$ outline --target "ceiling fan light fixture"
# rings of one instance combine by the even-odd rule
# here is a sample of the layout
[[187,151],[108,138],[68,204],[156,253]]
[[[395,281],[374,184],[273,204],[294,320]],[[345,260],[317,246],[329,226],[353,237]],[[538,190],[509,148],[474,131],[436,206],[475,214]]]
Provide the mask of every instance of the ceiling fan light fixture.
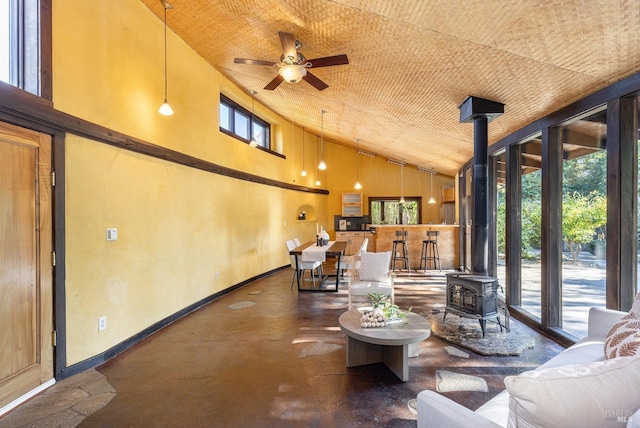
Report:
[[286,81],[290,83],[297,83],[304,78],[307,74],[307,70],[304,66],[298,65],[285,65],[280,68],[278,72],[284,79]]

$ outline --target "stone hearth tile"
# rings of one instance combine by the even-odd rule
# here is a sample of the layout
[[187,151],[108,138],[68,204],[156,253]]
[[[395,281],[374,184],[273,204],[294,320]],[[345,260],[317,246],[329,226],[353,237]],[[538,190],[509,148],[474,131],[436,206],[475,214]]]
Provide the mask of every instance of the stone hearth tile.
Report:
[[105,377],[101,377],[103,378],[89,382],[85,384],[79,385],[81,389],[88,393],[89,395],[94,396],[103,394],[108,393],[115,393],[114,389],[109,383]]
[[105,406],[116,394],[112,392],[105,393],[87,398],[81,401],[73,407],[73,410],[85,416],[87,416],[91,414]]

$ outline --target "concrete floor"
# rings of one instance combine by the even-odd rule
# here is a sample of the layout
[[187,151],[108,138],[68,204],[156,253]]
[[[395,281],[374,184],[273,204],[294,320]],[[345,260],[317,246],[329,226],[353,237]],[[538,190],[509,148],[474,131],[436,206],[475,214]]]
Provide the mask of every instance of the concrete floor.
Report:
[[[58,383],[48,390],[49,404],[40,405],[38,419],[34,421],[32,404],[42,402],[42,394],[0,419],[0,427],[74,427],[416,427],[416,418],[406,404],[424,389],[435,390],[435,370],[442,369],[483,377],[489,386],[489,392],[452,392],[445,395],[472,409],[476,409],[504,388],[503,377],[535,368],[562,350],[560,346],[521,324],[535,339],[535,347],[516,357],[486,357],[467,350],[469,359],[449,355],[443,348],[449,344],[433,336],[420,344],[420,356],[410,359],[410,380],[404,384],[382,364],[351,368],[345,368],[345,338],[338,326],[338,317],[347,307],[346,290],[335,293],[315,293],[290,290],[292,270],[284,270],[226,295],[176,322],[96,369],[95,373],[104,375],[109,385],[101,392],[112,394],[89,411],[75,412],[65,421],[60,420],[59,406],[50,399],[82,373]],[[428,316],[434,304],[444,304],[445,276],[440,274],[421,284],[405,284],[396,286],[396,304],[405,309],[412,307],[414,312]],[[51,417],[42,408],[51,408]]]

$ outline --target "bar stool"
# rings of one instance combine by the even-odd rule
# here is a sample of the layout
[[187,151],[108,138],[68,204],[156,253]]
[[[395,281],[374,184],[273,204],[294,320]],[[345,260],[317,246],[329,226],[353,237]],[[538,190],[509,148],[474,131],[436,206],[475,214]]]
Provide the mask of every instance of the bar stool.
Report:
[[400,261],[403,262],[404,269],[410,271],[410,267],[408,255],[408,250],[407,241],[408,231],[395,231],[396,238],[393,242],[392,255],[392,270],[395,271],[396,269],[396,262]]
[[427,239],[423,240],[423,244],[421,253],[420,264],[420,270],[423,270],[423,262],[424,264],[424,270],[428,269],[430,262],[433,266],[433,269],[436,269],[436,265],[441,272],[441,266],[439,257],[439,253],[437,239],[438,239],[439,231],[427,231],[426,233]]

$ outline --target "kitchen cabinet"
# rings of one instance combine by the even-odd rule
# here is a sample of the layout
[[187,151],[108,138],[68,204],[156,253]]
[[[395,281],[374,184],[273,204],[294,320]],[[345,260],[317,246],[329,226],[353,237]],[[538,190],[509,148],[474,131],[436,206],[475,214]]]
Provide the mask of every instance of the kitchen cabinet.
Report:
[[362,200],[362,193],[342,193],[342,217],[363,217]]
[[336,241],[342,241],[347,242],[347,246],[345,250],[345,255],[351,255],[356,253],[359,249],[363,242],[365,238],[365,231],[336,231]]
[[442,202],[446,203],[451,202],[455,202],[455,188],[453,187],[446,187],[442,189]]

